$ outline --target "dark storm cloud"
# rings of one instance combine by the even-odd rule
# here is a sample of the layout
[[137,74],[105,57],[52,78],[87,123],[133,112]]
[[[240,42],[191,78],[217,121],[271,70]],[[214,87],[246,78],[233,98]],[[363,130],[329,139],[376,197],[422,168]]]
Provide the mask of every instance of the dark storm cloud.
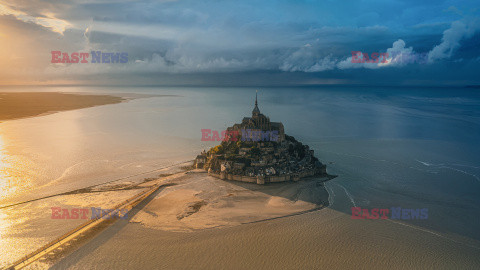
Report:
[[[472,69],[478,67],[479,23],[475,1],[462,1],[457,4],[451,1],[331,1],[219,1],[63,1],[61,5],[54,1],[4,1],[3,5],[10,9],[36,17],[54,18],[70,23],[62,35],[57,33],[45,43],[53,49],[82,51],[99,50],[129,52],[129,63],[121,66],[112,66],[107,68],[66,65],[53,66],[45,62],[45,75],[54,78],[61,75],[81,80],[90,75],[112,83],[118,82],[118,78],[131,77],[128,81],[140,84],[146,81],[153,84],[156,78],[165,78],[176,73],[175,78],[184,77],[183,82],[190,80],[197,81],[202,77],[205,84],[223,81],[227,73],[230,81],[243,81],[242,76],[254,82],[274,83],[266,79],[275,77],[278,82],[281,75],[292,82],[303,84],[329,82],[354,83],[401,83],[416,82],[437,84],[442,80],[461,83],[479,83]],[[371,64],[351,63],[351,51],[376,52],[387,52],[410,58],[428,55],[428,63],[406,63],[390,57],[388,64]],[[32,24],[17,16],[17,20]],[[166,79],[158,79],[159,84]]]

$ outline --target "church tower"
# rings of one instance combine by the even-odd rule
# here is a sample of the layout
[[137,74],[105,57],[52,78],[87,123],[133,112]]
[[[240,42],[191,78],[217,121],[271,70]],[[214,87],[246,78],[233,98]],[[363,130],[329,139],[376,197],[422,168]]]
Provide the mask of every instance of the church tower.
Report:
[[255,118],[259,116],[260,115],[260,111],[258,107],[257,97],[258,91],[256,93],[255,106],[252,112],[252,117]]
[[255,97],[255,104],[254,108],[252,112],[252,117],[244,117],[241,124],[235,124],[231,127],[227,128],[229,130],[240,131],[246,129],[257,131],[278,131],[278,142],[281,142],[285,140],[284,128],[282,122],[270,122],[270,118],[261,113],[258,107],[258,90]]

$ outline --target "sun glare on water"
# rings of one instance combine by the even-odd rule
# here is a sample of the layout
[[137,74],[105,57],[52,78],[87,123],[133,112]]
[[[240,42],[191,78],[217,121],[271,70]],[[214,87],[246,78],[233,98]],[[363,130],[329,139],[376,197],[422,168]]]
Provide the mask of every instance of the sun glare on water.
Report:
[[8,173],[7,171],[10,166],[10,165],[7,161],[7,156],[5,155],[4,144],[2,137],[0,135],[0,192],[1,198],[5,198],[6,197],[8,193],[10,193],[11,189],[9,186],[9,178]]
[[9,155],[6,150],[6,145],[0,133],[0,199],[2,200],[7,198],[14,194],[21,192],[22,190],[26,190],[30,183],[27,176],[21,174],[22,168],[24,164],[14,156]]

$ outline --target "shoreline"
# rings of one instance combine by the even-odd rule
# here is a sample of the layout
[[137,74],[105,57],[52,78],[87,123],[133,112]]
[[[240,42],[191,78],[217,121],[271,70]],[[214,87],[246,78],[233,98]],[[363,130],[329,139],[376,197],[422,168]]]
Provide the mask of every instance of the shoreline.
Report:
[[123,97],[111,95],[83,94],[75,93],[53,92],[0,92],[0,122],[43,116],[53,114],[59,112],[112,104],[116,104],[128,101],[129,99]]
[[331,179],[327,177],[323,177],[306,179],[296,182],[273,183],[264,185],[220,180],[209,175],[201,169],[196,169],[172,175],[162,181],[173,185],[162,191],[147,205],[133,217],[132,222],[142,224],[143,226],[165,231],[190,232],[207,229],[228,227],[264,221],[308,212],[321,209],[328,206],[328,193],[324,186],[324,182]]
[[[192,183],[208,184],[202,176],[213,179],[204,173],[187,172],[169,176],[163,181],[176,184],[161,191],[129,220],[120,220],[111,226],[94,235],[91,240],[72,252],[46,262],[51,269],[81,269],[87,267],[107,267],[113,265],[123,268],[154,268],[160,265],[165,268],[192,269],[228,268],[235,264],[235,269],[250,269],[260,265],[273,269],[314,268],[320,266],[330,268],[363,268],[382,269],[388,267],[395,269],[411,268],[415,265],[420,265],[425,268],[459,267],[472,269],[480,264],[476,252],[461,242],[428,233],[411,226],[384,221],[373,222],[361,220],[352,220],[349,215],[325,205],[317,209],[269,218],[231,224],[218,224],[203,206],[189,216],[169,220],[165,213],[168,208],[178,208],[180,200],[175,200],[169,204],[168,199],[179,199],[183,196],[167,196],[176,193],[175,189],[184,189],[177,195],[202,197],[196,192],[192,192]],[[208,226],[191,230],[178,230],[171,222],[183,223],[189,219],[203,220],[198,215],[202,215],[202,210],[204,216],[210,220]],[[283,187],[285,183],[260,186],[253,184],[214,179],[213,183],[218,187],[228,184],[247,187],[264,192],[270,187]],[[230,205],[227,211],[209,212],[218,217],[222,217],[231,222],[235,215],[235,208],[242,205]],[[255,206],[249,203],[250,214],[264,213],[257,200]],[[348,201],[346,195],[338,192],[335,204],[342,204]],[[243,204],[251,199],[246,197],[243,191],[237,197]],[[118,260],[133,254],[136,259],[129,261]],[[162,221],[169,223],[159,226],[151,223]],[[251,218],[245,211],[242,220]],[[295,245],[295,253],[289,248]],[[211,226],[213,221],[219,226]],[[327,191],[327,197],[333,196]],[[459,257],[465,260],[457,262]],[[189,177],[196,181],[188,181]],[[291,184],[298,185],[299,181]],[[281,208],[285,206],[275,205]]]
[[[157,185],[162,185],[162,190],[155,192],[154,196],[146,202],[132,209],[133,215],[128,217],[128,221],[117,220],[115,224],[97,226],[82,234],[82,236],[69,245],[54,252],[45,258],[33,263],[40,268],[52,266],[59,261],[66,259],[90,241],[94,241],[107,231],[119,226],[138,224],[144,228],[163,232],[182,233],[192,233],[226,228],[249,224],[260,223],[304,214],[322,209],[328,206],[328,193],[323,184],[332,178],[312,178],[305,181],[282,183],[274,183],[261,186],[254,184],[244,183],[240,185],[234,182],[220,180],[209,176],[200,170],[182,170],[156,178],[147,178],[142,182],[131,184],[123,183],[102,185],[98,187],[80,192],[78,196],[103,191],[114,191],[150,188]],[[305,190],[313,188],[317,191],[306,196]],[[209,189],[200,189],[204,185],[208,185]],[[77,195],[72,193],[64,195]],[[62,196],[56,200],[62,200]],[[76,201],[74,197],[69,199]],[[306,200],[298,203],[301,199]]]
[[[473,268],[480,263],[471,247],[457,237],[433,234],[412,226],[384,221],[373,222],[362,220],[352,220],[349,215],[334,209],[333,204],[340,206],[348,202],[348,197],[339,190],[335,192],[335,202],[329,200],[332,195],[324,184],[332,179],[307,179],[296,182],[275,183],[264,185],[219,180],[200,170],[177,172],[137,184],[145,188],[159,183],[172,184],[156,194],[151,200],[135,210],[135,214],[127,220],[119,220],[113,224],[90,231],[71,247],[35,263],[32,267],[59,269],[81,269],[87,267],[116,265],[122,268],[133,268],[139,265],[146,268],[154,268],[158,263],[168,261],[164,267],[181,269],[196,268],[201,269],[224,268],[235,263],[238,269],[248,269],[262,263],[270,268],[287,269],[297,267],[311,268],[319,265],[334,268],[340,265],[347,268],[364,267],[376,269],[395,265],[393,269],[408,269],[414,264],[426,267],[447,265],[451,267]],[[297,187],[303,183],[314,185],[304,187],[308,190],[315,186],[325,190],[324,196],[314,191],[315,197],[322,197],[325,204],[308,210],[305,204],[301,205],[303,212],[277,197],[300,199],[305,198]],[[115,264],[133,251],[137,260]],[[271,208],[281,209],[289,206],[290,214],[280,213]],[[465,262],[460,264],[453,259],[460,257],[465,258]],[[292,243],[297,248],[294,253],[288,248]],[[358,255],[351,256],[355,250],[362,250]],[[471,245],[477,246],[478,242],[472,241]],[[348,261],[340,259],[350,256]],[[265,195],[272,198],[265,201]],[[446,244],[455,248],[445,248]],[[373,259],[365,261],[365,256]],[[206,204],[197,202],[207,200]],[[428,252],[427,245],[433,252]],[[223,251],[229,249],[229,254]]]

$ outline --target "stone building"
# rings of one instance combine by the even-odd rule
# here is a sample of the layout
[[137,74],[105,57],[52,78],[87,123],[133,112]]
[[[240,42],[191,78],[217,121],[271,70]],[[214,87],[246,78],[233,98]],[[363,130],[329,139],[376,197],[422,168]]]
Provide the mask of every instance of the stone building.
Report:
[[255,131],[278,131],[278,142],[281,142],[285,140],[284,125],[280,122],[271,122],[269,118],[260,112],[258,106],[257,93],[256,95],[255,104],[254,108],[252,112],[252,117],[244,117],[241,124],[236,124],[228,128],[229,131],[233,130],[238,131],[241,135],[241,130],[245,130],[247,129]]
[[202,155],[197,155],[196,160],[195,158],[194,164],[195,168],[200,169],[198,168],[203,168],[206,162],[207,158],[204,154]]
[[[326,166],[319,161],[314,155],[314,151],[307,145],[304,145],[293,137],[285,134],[283,124],[279,122],[270,122],[270,119],[261,113],[258,107],[258,97],[256,96],[254,108],[252,112],[252,117],[245,117],[240,124],[236,124],[226,130],[233,131],[238,131],[245,143],[240,143],[233,141],[223,141],[220,147],[214,147],[207,152],[203,151],[195,160],[196,168],[203,168],[208,171],[208,174],[219,179],[238,181],[261,184],[288,181],[297,181],[302,178],[322,175],[326,177]],[[245,140],[244,134],[253,134],[248,131],[243,133],[242,130],[253,130],[260,131],[264,134],[272,133],[277,135],[274,141]]]

